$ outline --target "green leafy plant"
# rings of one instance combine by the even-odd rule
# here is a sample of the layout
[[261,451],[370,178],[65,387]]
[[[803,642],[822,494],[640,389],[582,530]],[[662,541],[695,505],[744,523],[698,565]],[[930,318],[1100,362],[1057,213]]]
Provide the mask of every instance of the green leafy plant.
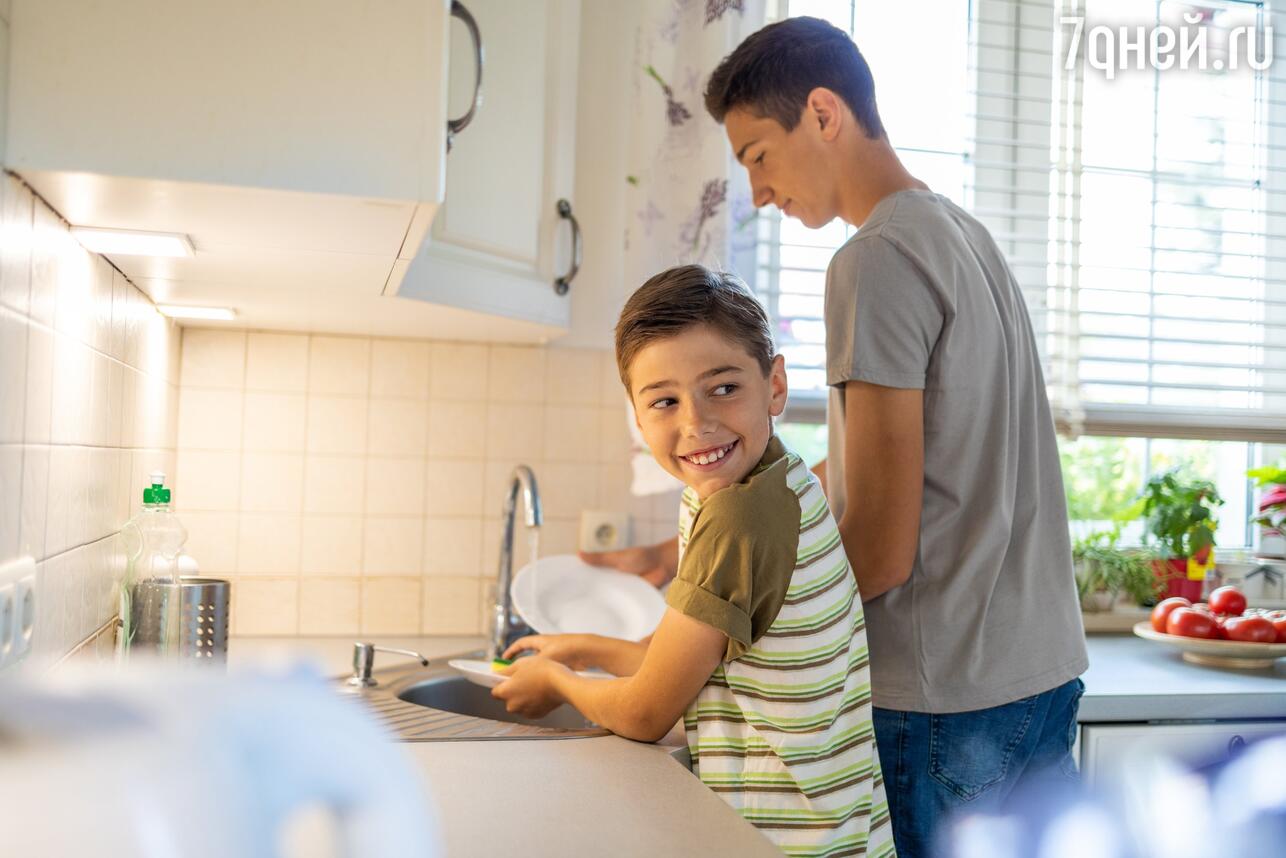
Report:
[[1177,558],[1195,557],[1202,562],[1215,543],[1217,520],[1214,516],[1215,510],[1224,503],[1213,483],[1207,480],[1188,479],[1176,468],[1154,476],[1144,485],[1137,513],[1145,518],[1146,534],[1155,540],[1164,557]]
[[1158,552],[1149,548],[1122,549],[1117,545],[1120,535],[1120,524],[1111,529],[1092,533],[1074,543],[1073,554],[1077,569],[1076,574],[1078,595],[1083,605],[1088,602],[1093,593],[1108,592],[1110,603],[1115,603],[1122,592],[1138,604],[1145,605],[1154,603],[1164,588],[1164,582],[1158,579],[1154,572],[1154,564]]
[[1259,525],[1266,530],[1286,532],[1286,467],[1274,466],[1267,466],[1246,471],[1248,476],[1255,480],[1256,487],[1263,490],[1256,512],[1251,518],[1251,522]]

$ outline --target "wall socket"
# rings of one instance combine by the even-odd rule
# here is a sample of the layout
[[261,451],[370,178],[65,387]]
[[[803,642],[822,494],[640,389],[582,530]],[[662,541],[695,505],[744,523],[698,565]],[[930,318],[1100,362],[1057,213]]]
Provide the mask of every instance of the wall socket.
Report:
[[630,518],[628,514],[605,511],[586,510],[581,513],[579,544],[580,550],[592,552],[614,550],[631,545]]
[[37,592],[35,562],[32,557],[23,557],[0,565],[0,671],[22,660],[30,650],[34,632]]

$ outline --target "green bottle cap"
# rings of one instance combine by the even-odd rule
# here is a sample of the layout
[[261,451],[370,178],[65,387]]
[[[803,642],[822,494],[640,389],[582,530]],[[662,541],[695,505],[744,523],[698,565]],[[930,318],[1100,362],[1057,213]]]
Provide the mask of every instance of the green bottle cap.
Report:
[[152,484],[144,489],[143,496],[144,504],[150,505],[170,503],[171,495],[170,489],[164,487],[165,474],[161,472],[154,472],[150,475]]

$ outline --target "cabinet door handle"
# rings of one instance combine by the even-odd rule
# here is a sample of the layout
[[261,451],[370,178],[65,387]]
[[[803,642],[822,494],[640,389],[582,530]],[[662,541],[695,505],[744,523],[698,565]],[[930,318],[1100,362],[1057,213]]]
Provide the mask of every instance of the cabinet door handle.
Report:
[[554,289],[558,295],[565,295],[569,290],[571,283],[578,273],[582,262],[583,249],[581,231],[577,220],[572,212],[571,204],[564,198],[557,201],[557,210],[560,217],[570,221],[572,232],[573,257],[569,269],[566,274],[557,278],[554,284]]
[[447,151],[450,152],[455,135],[469,125],[482,102],[482,84],[484,61],[484,51],[479,28],[473,16],[459,0],[452,0],[450,15],[461,20],[470,33],[475,53],[475,84],[473,97],[469,108],[465,114],[455,119],[448,119],[447,128]]

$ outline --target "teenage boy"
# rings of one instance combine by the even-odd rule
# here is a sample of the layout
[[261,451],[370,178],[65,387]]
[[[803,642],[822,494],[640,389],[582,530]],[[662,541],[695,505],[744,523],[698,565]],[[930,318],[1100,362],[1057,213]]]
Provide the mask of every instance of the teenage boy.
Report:
[[[690,264],[651,277],[626,303],[616,330],[616,361],[641,431],[657,463],[687,485],[679,513],[680,567],[666,597],[668,609],[650,640],[634,642],[587,635],[537,636],[517,640],[504,655],[536,651],[503,671],[510,677],[491,692],[511,710],[538,716],[567,701],[590,719],[628,738],[655,741],[683,717],[694,772],[785,853],[799,856],[894,855],[894,846],[871,720],[869,672],[861,598],[820,485],[803,462],[773,434],[772,421],[784,408],[787,390],[783,358],[774,354],[770,325],[761,306],[737,278]],[[571,668],[597,666],[621,678],[611,680],[579,677]]]
[[[927,854],[940,819],[959,809],[995,810],[1024,781],[1075,774],[1071,750],[1087,658],[1073,575],[1060,461],[1035,340],[1019,286],[986,227],[949,200],[932,192],[900,164],[878,114],[871,71],[846,33],[816,18],[792,18],[767,26],[744,41],[711,75],[705,107],[725,129],[738,161],[747,169],[756,206],[770,205],[816,229],[838,217],[860,229],[835,255],[828,270],[824,305],[829,402],[828,496],[866,605],[877,735],[898,851],[905,858]],[[586,558],[662,580],[672,567],[673,547],[665,545]]]

